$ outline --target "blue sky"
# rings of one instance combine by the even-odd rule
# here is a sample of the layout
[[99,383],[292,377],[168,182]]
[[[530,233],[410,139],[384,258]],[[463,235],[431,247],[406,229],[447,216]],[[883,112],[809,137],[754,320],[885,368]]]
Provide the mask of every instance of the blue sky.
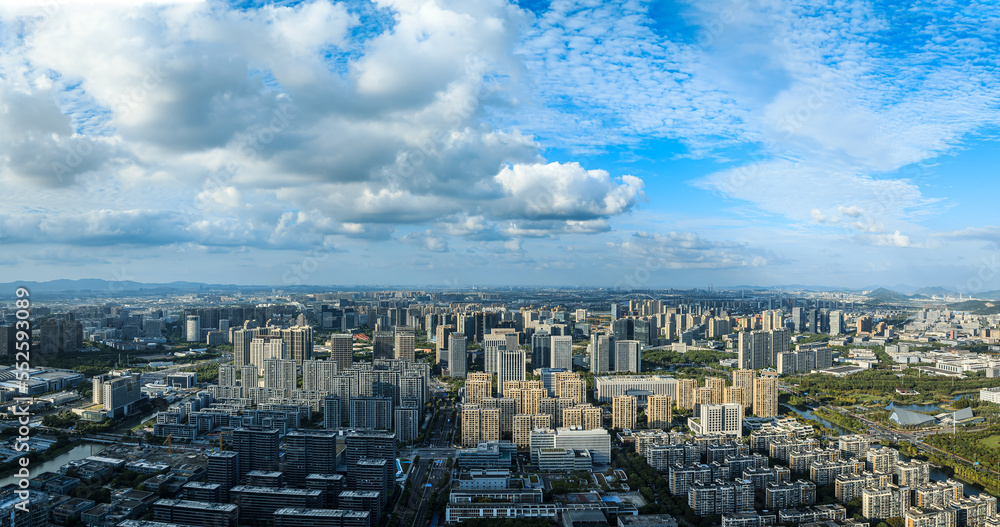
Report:
[[28,2],[0,7],[0,179],[9,192],[0,206],[0,269],[12,280],[90,278],[256,284],[555,285],[658,287],[807,284],[861,288],[879,285],[940,285],[968,294],[1000,288],[995,264],[1000,236],[995,206],[1000,85],[995,54],[1000,21],[995,4],[715,0],[684,2],[329,1],[261,3],[168,0],[138,3]]

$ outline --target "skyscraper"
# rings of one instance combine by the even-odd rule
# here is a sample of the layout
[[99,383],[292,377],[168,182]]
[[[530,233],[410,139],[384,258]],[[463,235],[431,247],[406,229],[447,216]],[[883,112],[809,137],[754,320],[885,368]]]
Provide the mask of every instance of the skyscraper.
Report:
[[284,472],[287,483],[292,486],[304,486],[306,475],[313,474],[335,474],[337,467],[337,433],[330,431],[308,430],[294,430],[287,433],[285,437],[285,468]]
[[844,316],[842,311],[836,310],[834,311],[830,311],[829,315],[830,317],[830,328],[829,335],[839,335],[844,333]]
[[453,377],[465,377],[467,374],[467,353],[466,344],[467,340],[465,336],[460,333],[451,333],[449,343],[449,374]]
[[287,358],[285,343],[280,336],[262,335],[252,339],[250,343],[250,363],[257,367],[258,372],[264,371],[264,363],[266,360],[283,359]]
[[549,362],[549,367],[554,368],[563,368],[568,371],[572,371],[573,363],[573,347],[572,336],[555,336],[551,337],[551,359]]
[[398,326],[394,328],[395,332],[394,336],[395,358],[402,360],[415,361],[415,333],[414,328],[406,326]]
[[712,404],[719,404],[723,403],[723,394],[725,387],[725,379],[716,377],[706,377],[705,382],[705,386],[710,389],[712,396]]
[[269,359],[264,361],[264,387],[283,391],[285,397],[290,396],[297,386],[297,373],[295,361],[290,359]]
[[394,342],[394,334],[390,331],[375,331],[373,334],[373,360],[386,359],[390,359],[394,358],[393,346]]
[[285,343],[286,353],[285,358],[294,360],[297,365],[301,366],[304,360],[311,360],[314,346],[313,339],[313,329],[309,326],[292,326],[294,327],[280,330],[280,336]]
[[333,334],[330,341],[331,353],[330,360],[336,363],[338,372],[346,371],[353,366],[353,337],[350,333]]
[[641,373],[641,349],[640,342],[636,340],[615,340],[616,358],[615,363],[617,372],[628,372]]
[[200,317],[197,315],[188,315],[186,318],[185,339],[190,342],[201,342],[201,328]]
[[694,393],[697,386],[697,382],[696,379],[677,379],[676,383],[677,391],[677,407],[681,409],[689,409],[693,410],[695,406]]
[[610,372],[611,364],[611,350],[610,339],[608,335],[604,333],[591,333],[590,355],[590,369],[593,374],[602,374]]
[[531,343],[532,349],[531,360],[532,368],[537,369],[554,367],[551,366],[552,344],[552,336],[546,332],[532,334]]
[[240,466],[239,453],[234,451],[222,451],[218,452],[210,452],[206,453],[208,463],[207,474],[207,482],[220,484],[221,499],[223,503],[229,503],[229,490],[233,487],[238,485],[241,477],[240,470]]
[[498,390],[503,396],[507,396],[504,390],[505,383],[512,380],[519,381],[525,380],[526,376],[526,359],[524,351],[518,350],[516,351],[507,351],[499,352],[498,357],[498,370],[497,374]]

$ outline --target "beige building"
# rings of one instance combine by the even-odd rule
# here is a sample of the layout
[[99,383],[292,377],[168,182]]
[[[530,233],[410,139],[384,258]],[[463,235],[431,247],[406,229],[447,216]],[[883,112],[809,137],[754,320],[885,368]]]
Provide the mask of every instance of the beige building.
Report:
[[637,404],[637,398],[633,396],[622,395],[618,396],[613,399],[613,428],[622,429],[634,429],[636,424]]
[[462,445],[466,447],[474,447],[484,441],[500,441],[500,410],[496,408],[484,408],[477,405],[465,405],[462,411]]
[[530,439],[532,430],[537,429],[548,429],[553,428],[549,414],[538,414],[534,415],[526,414],[518,414],[514,416],[513,427],[513,441],[517,444],[519,448],[527,449],[530,445]]
[[734,386],[726,387],[723,393],[723,404],[740,404],[745,409],[749,407],[750,398],[745,396],[745,390],[742,388]]
[[578,428],[586,430],[597,429],[602,428],[602,413],[601,409],[590,405],[579,405],[563,410],[562,426],[566,428]]
[[755,371],[751,369],[738,369],[733,372],[733,387],[740,388],[743,390],[743,406],[746,408],[750,408],[753,404],[753,393],[754,387]]
[[697,381],[694,379],[677,379],[677,407],[681,409],[689,409],[693,410],[695,406],[694,393],[697,386]]
[[710,377],[705,379],[705,386],[711,390],[712,396],[712,401],[708,404],[723,404],[723,396],[726,385],[726,379],[715,377]]
[[647,428],[669,429],[672,421],[672,402],[670,397],[665,395],[652,395],[647,398]]
[[758,417],[772,417],[778,415],[778,379],[771,377],[760,378],[754,379],[753,414]]
[[464,394],[463,403],[477,405],[481,404],[482,400],[493,396],[493,385],[492,374],[480,372],[468,373],[464,386]]

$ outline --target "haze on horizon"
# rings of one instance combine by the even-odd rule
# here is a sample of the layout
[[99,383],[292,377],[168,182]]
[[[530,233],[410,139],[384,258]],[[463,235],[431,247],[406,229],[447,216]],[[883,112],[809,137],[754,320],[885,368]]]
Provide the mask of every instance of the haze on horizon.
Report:
[[878,285],[942,286],[966,294],[1000,289],[1000,236],[996,208],[1000,79],[996,74],[1000,7],[860,2],[647,2],[452,0],[232,2],[211,1],[63,2],[21,2],[0,6],[0,178],[6,193],[0,205],[0,269],[7,281],[93,278],[150,282],[185,281],[232,284],[564,285],[666,287],[802,284],[854,288]]

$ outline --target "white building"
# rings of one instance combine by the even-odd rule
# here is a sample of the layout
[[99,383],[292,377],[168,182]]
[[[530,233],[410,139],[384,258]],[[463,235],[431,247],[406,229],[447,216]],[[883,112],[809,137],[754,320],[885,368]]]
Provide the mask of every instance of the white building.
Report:
[[726,404],[706,404],[700,405],[698,418],[689,418],[688,425],[692,432],[696,435],[722,434],[742,436],[743,406],[735,402]]

